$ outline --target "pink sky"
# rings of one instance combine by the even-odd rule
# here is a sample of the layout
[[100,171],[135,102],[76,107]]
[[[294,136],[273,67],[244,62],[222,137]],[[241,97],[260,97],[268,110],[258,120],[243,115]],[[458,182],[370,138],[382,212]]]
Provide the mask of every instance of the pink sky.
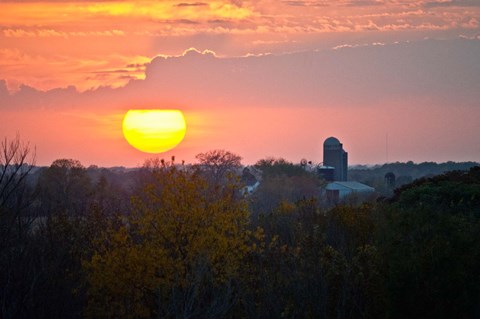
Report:
[[257,1],[214,1],[196,2],[176,1],[9,0],[0,2],[0,137],[13,137],[18,133],[22,139],[37,147],[37,164],[48,165],[57,158],[78,158],[84,165],[117,166],[137,166],[152,156],[133,149],[122,136],[121,121],[127,109],[148,108],[182,109],[187,121],[187,135],[177,148],[159,156],[168,158],[172,155],[191,163],[197,153],[217,148],[227,149],[244,156],[244,163],[252,163],[267,156],[283,157],[297,163],[302,158],[321,163],[323,140],[331,135],[339,138],[348,152],[351,164],[373,164],[387,162],[386,139],[388,134],[388,161],[480,161],[480,25],[480,2],[471,0],[425,0]]

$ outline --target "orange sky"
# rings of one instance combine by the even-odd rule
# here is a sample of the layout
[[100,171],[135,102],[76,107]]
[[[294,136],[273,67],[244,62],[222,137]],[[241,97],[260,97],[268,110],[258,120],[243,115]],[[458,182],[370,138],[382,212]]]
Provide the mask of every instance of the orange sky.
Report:
[[178,108],[184,110],[188,127],[186,138],[176,149],[162,156],[176,155],[190,161],[200,152],[215,148],[225,148],[240,154],[248,164],[266,156],[282,156],[295,162],[304,157],[317,162],[322,160],[322,141],[332,134],[340,139],[349,153],[351,163],[382,163],[386,161],[386,134],[389,136],[388,161],[448,161],[480,160],[480,148],[476,140],[480,130],[480,26],[480,2],[473,0],[418,0],[222,1],[183,1],[1,0],[0,8],[0,136],[12,137],[18,134],[37,148],[38,164],[47,165],[57,158],[77,158],[85,164],[137,166],[152,155],[140,153],[126,143],[121,132],[121,119],[127,110],[133,108]]

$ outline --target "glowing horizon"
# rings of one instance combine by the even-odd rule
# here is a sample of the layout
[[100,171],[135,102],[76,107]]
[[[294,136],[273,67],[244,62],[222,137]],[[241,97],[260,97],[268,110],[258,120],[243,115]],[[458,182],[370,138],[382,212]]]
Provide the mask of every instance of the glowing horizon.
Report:
[[480,161],[480,150],[474,146],[479,132],[480,70],[476,67],[480,53],[480,5],[471,0],[416,0],[405,2],[380,0],[234,1],[220,0],[204,2],[169,1],[7,0],[0,3],[0,136],[12,137],[17,134],[37,147],[39,164],[47,165],[57,158],[77,158],[84,163],[133,166],[142,164],[146,156],[125,143],[121,127],[123,115],[133,106],[143,109],[150,107],[181,109],[188,124],[188,138],[165,154],[192,161],[197,153],[220,148],[227,149],[242,155],[248,164],[267,156],[283,157],[297,163],[301,157],[319,162],[323,139],[331,135],[339,137],[349,151],[351,164],[380,163],[385,161],[385,134],[389,134],[389,161]]

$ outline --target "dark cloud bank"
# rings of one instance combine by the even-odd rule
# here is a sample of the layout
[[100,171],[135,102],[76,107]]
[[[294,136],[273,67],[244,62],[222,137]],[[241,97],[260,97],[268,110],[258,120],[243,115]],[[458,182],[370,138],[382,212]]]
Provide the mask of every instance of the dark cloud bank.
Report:
[[[52,108],[87,107],[92,104],[97,108],[142,106],[196,108],[201,101],[202,107],[221,108],[252,106],[278,107],[317,106],[357,107],[380,104],[388,100],[406,100],[427,97],[445,105],[457,105],[479,107],[480,93],[480,65],[477,60],[480,55],[480,41],[463,39],[445,41],[427,40],[415,43],[404,43],[384,45],[372,45],[354,48],[346,47],[336,50],[296,53],[275,56],[271,55],[230,58],[219,58],[210,53],[191,51],[180,57],[157,57],[146,67],[146,79],[133,81],[121,89],[101,88],[80,93],[71,87],[42,92],[27,86],[22,86],[18,92],[10,95],[4,82],[0,82],[0,107],[13,108]],[[204,105],[206,100],[210,105]]]

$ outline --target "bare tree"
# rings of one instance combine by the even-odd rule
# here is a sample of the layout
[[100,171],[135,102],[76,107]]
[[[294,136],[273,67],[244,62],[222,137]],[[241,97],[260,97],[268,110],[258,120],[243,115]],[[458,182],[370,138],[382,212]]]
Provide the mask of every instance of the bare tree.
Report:
[[0,247],[0,251],[7,243],[16,230],[16,237],[22,236],[22,235],[33,219],[29,219],[23,218],[22,213],[31,202],[28,198],[28,190],[26,182],[27,177],[33,168],[35,161],[35,150],[31,150],[29,144],[21,142],[18,134],[15,139],[11,140],[4,138],[0,143],[0,237],[2,244]]
[[31,201],[27,199],[28,195],[28,190],[26,182],[28,176],[34,166],[35,160],[35,150],[32,151],[29,144],[21,142],[20,137],[17,135],[12,141],[5,138],[0,142],[0,235],[4,241],[12,235],[12,231],[17,225],[18,233],[22,232],[27,225],[32,222],[21,218],[22,213]]
[[28,175],[34,167],[36,155],[35,149],[32,151],[29,144],[21,142],[18,134],[15,139],[9,140],[5,137],[0,143],[0,209],[4,207],[11,197],[22,188]]
[[29,144],[21,142],[18,135],[10,141],[6,138],[0,141],[0,267],[2,271],[0,277],[0,284],[2,288],[0,292],[0,317],[4,318],[13,317],[18,313],[29,296],[30,282],[18,280],[23,276],[17,276],[22,270],[31,265],[27,255],[29,247],[26,243],[28,235],[28,229],[33,219],[22,215],[27,205],[31,203],[28,196],[27,177],[33,168],[35,161],[35,151],[31,149]]

